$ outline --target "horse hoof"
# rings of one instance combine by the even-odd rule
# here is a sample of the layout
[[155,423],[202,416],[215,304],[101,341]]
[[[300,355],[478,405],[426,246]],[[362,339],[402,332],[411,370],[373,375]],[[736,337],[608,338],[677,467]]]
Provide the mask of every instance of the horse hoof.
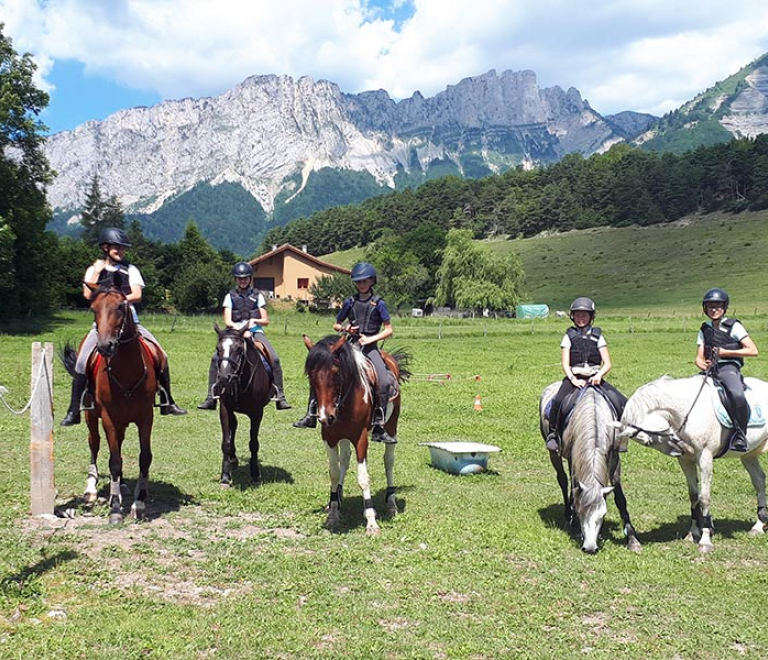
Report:
[[703,544],[698,546],[698,547],[700,554],[706,554],[710,553],[714,551],[714,546],[710,544]]
[[131,508],[131,518],[138,520],[143,520],[145,516],[145,504],[142,502],[134,502]]
[[223,489],[229,489],[231,486],[231,481],[226,481],[222,480],[220,483],[220,488]]
[[642,547],[639,541],[635,539],[630,539],[628,542],[628,548],[630,551],[638,553],[642,551]]
[[385,518],[389,520],[393,519],[397,516],[399,512],[397,507],[394,503],[393,505],[387,506],[385,513]]
[[97,500],[97,492],[86,492],[83,496],[83,503],[88,506],[92,506]]
[[367,527],[366,530],[366,534],[369,536],[378,536],[381,534],[381,530],[378,526],[374,527]]
[[119,524],[123,522],[123,515],[120,513],[111,513],[109,516],[109,523],[112,524]]

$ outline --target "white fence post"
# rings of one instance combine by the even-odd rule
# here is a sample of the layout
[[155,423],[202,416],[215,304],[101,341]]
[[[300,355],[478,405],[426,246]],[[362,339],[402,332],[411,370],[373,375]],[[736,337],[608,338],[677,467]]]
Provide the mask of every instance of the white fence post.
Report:
[[30,410],[31,514],[37,516],[48,514],[53,515],[56,492],[54,483],[53,388],[53,371],[52,367],[53,343],[47,342],[44,346],[39,342],[33,342],[32,347],[32,367],[31,376],[33,389]]

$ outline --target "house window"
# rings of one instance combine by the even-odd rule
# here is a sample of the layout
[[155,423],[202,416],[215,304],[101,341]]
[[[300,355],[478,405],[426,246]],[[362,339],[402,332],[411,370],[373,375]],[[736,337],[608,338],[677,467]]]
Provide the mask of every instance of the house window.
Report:
[[297,281],[297,288],[300,289],[308,289],[309,287],[309,278],[298,278]]

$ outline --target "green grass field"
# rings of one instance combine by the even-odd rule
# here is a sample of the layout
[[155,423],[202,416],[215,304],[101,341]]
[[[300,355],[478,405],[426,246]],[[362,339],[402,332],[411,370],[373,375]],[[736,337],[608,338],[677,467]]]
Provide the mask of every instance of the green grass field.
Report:
[[[764,658],[768,650],[768,630],[761,620],[767,586],[768,539],[747,536],[757,508],[749,479],[737,461],[717,461],[712,495],[716,551],[704,557],[684,539],[690,510],[684,480],[675,461],[633,443],[624,460],[624,480],[630,511],[644,547],[640,555],[626,551],[616,508],[611,500],[599,554],[586,556],[564,526],[559,491],[538,431],[537,399],[545,385],[560,378],[558,346],[566,321],[396,319],[396,336],[388,345],[411,349],[416,377],[404,389],[396,469],[401,516],[383,523],[380,537],[366,537],[360,493],[353,472],[348,476],[341,532],[333,534],[323,528],[328,485],[326,457],[318,432],[291,428],[306,402],[302,332],[317,339],[330,329],[330,318],[274,310],[269,334],[283,361],[291,412],[267,411],[261,433],[264,485],[253,489],[242,466],[231,490],[219,488],[220,445],[218,414],[194,410],[205,393],[208,359],[214,346],[213,319],[143,315],[143,320],[170,352],[177,401],[191,412],[185,418],[156,418],[147,520],[109,528],[103,503],[90,512],[79,505],[89,461],[85,427],[55,428],[56,481],[59,507],[75,509],[75,518],[50,526],[29,519],[29,417],[0,414],[0,658],[63,659],[354,659],[645,658],[684,659]],[[615,366],[610,381],[627,393],[665,372],[678,377],[692,373],[700,281],[685,296],[687,315],[666,301],[666,317],[624,312],[617,293],[618,312],[601,317]],[[88,328],[89,315],[68,312],[33,334],[0,334],[0,382],[10,390],[6,401],[20,408],[30,391],[30,342],[75,340]],[[456,477],[432,468],[423,442],[457,439],[487,442],[503,448],[490,458],[489,474]],[[369,457],[375,504],[382,508],[385,485],[381,446],[372,447]],[[768,316],[740,313],[758,346],[768,351]],[[58,423],[67,407],[69,381],[59,364],[55,371],[55,416]],[[137,471],[137,440],[133,429],[124,447],[126,479],[132,487]],[[768,360],[750,359],[744,373],[768,380]],[[241,423],[239,455],[246,458],[245,420]],[[429,380],[427,374],[451,373],[448,384]],[[107,474],[106,454],[98,465]],[[480,394],[483,410],[472,407]]]

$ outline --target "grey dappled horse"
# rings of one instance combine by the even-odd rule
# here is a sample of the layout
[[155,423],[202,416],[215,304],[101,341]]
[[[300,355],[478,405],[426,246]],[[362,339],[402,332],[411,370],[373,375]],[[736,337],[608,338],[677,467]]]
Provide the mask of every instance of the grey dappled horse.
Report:
[[[665,376],[639,388],[628,401],[619,425],[621,438],[632,438],[641,444],[677,458],[687,480],[691,507],[691,527],[687,539],[699,538],[698,546],[701,553],[714,550],[711,539],[712,525],[710,510],[710,497],[714,458],[720,454],[732,430],[722,426],[715,410],[719,398],[710,378],[700,375],[687,378],[675,379]],[[751,534],[762,534],[768,522],[768,510],[766,506],[765,474],[757,458],[767,449],[768,429],[763,425],[756,428],[749,428],[747,435],[749,450],[745,453],[726,451],[723,455],[727,458],[739,457],[750,476],[757,495],[758,507],[757,520],[751,530]],[[764,414],[768,413],[768,383],[752,378],[744,378],[745,382],[754,392]]]
[[[598,538],[607,510],[606,496],[612,491],[623,522],[629,549],[639,551],[641,546],[631,523],[620,479],[620,459],[615,440],[615,430],[611,423],[615,421],[612,407],[596,387],[587,386],[583,391],[574,408],[569,421],[562,434],[561,453],[549,452],[552,464],[556,471],[564,502],[566,519],[572,524],[580,522],[582,537],[582,550],[594,554],[598,548]],[[553,399],[561,383],[559,381],[548,386],[541,395],[539,407],[541,436],[546,439],[549,429],[549,423],[545,413],[547,404]],[[563,458],[567,458],[571,482],[571,492],[568,491],[568,479],[563,466]]]

